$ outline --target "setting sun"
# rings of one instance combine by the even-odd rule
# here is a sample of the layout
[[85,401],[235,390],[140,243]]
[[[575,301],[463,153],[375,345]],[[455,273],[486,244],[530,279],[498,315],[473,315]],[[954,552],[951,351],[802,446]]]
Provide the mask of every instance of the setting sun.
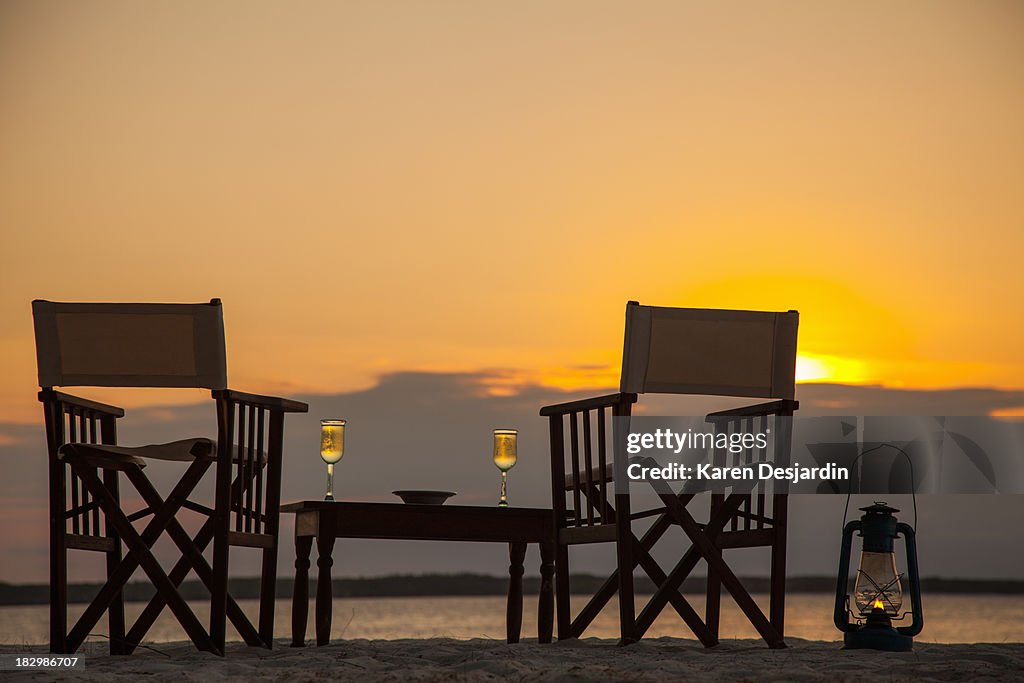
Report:
[[796,362],[796,382],[825,382],[854,384],[863,383],[869,381],[864,362],[853,359],[828,356],[799,353]]

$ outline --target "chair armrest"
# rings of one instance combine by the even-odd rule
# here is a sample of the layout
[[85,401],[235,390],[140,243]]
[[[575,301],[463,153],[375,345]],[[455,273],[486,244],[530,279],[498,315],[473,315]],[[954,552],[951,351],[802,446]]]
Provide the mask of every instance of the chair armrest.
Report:
[[637,394],[629,393],[618,393],[546,406],[540,409],[539,416],[556,416],[569,414],[585,410],[603,408],[620,404],[632,404],[637,402]]
[[288,399],[247,393],[227,389],[211,391],[214,399],[222,399],[236,402],[256,405],[270,409],[288,413],[307,413],[309,408],[308,404]]
[[38,400],[44,403],[55,402],[59,402],[69,406],[73,406],[85,409],[94,413],[111,416],[117,418],[123,417],[126,412],[122,408],[89,400],[65,393],[56,391],[52,389],[42,389],[38,395]]
[[771,415],[790,415],[799,408],[799,401],[785,399],[735,408],[711,413],[706,416],[706,422],[728,421],[738,417],[751,417]]

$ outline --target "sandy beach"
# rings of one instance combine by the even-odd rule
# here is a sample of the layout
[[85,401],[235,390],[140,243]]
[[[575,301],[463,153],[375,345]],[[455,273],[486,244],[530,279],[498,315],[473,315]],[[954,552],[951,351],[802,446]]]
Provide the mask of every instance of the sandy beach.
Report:
[[[912,653],[888,653],[840,650],[838,643],[791,639],[789,649],[772,651],[753,639],[725,641],[714,649],[704,649],[696,641],[661,637],[623,648],[612,640],[586,639],[539,646],[534,640],[511,646],[499,641],[435,639],[337,641],[326,647],[291,648],[282,640],[273,652],[232,643],[225,659],[197,652],[188,643],[164,643],[129,657],[108,657],[97,643],[83,673],[61,674],[61,679],[97,681],[196,681],[213,679],[231,681],[316,681],[339,680],[382,681],[718,681],[912,681],[1020,680],[1024,673],[1024,644],[918,644]],[[11,680],[55,680],[55,673],[38,671],[12,674]],[[25,652],[24,646],[2,645],[0,653]]]

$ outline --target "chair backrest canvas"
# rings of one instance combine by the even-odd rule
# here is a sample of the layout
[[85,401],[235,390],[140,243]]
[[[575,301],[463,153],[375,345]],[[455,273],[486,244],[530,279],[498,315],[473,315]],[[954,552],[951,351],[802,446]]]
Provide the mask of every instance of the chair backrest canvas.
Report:
[[37,300],[32,303],[35,331],[39,384],[43,388],[58,386],[165,387],[183,387],[225,389],[227,385],[225,341],[222,308],[219,298],[208,303],[196,304],[112,303],[65,303]]
[[627,306],[621,384],[621,392],[721,395],[764,398],[793,399],[795,391],[795,365],[799,314],[795,311],[779,312],[679,308],[643,306],[631,301]]

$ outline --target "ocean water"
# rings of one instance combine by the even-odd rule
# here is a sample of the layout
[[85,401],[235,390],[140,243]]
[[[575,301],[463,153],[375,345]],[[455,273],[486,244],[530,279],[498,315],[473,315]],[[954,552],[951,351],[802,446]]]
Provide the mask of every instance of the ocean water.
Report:
[[[505,599],[500,596],[464,597],[340,598],[334,600],[332,639],[391,639],[445,637],[459,639],[482,638],[505,640]],[[926,626],[918,641],[950,643],[992,642],[1024,642],[1024,595],[990,595],[934,594],[923,597]],[[832,624],[832,597],[824,594],[793,594],[787,597],[786,637],[826,641],[841,640],[841,635]],[[0,607],[0,644],[42,644],[48,640],[48,606]],[[757,638],[757,634],[727,596],[722,599],[721,638]],[[667,636],[694,638],[671,607],[667,608],[647,633],[647,637]],[[585,633],[585,637],[617,638],[617,608],[613,599]],[[147,642],[157,643],[187,639],[171,614],[166,610],[148,634]],[[281,599],[276,604],[276,638],[291,638],[291,600]],[[524,597],[523,638],[536,637],[536,595]],[[98,624],[88,642],[98,648],[106,642],[106,621]],[[190,603],[200,620],[208,623],[208,605],[201,603]],[[239,603],[254,623],[257,602],[245,599]],[[139,603],[125,605],[129,624],[145,605]],[[306,633],[307,642],[314,638],[312,603]],[[75,620],[86,605],[70,605],[69,620]],[[703,613],[703,598],[687,596],[698,613]],[[574,613],[585,604],[585,596],[573,596]],[[754,598],[766,610],[767,595],[758,595]],[[229,625],[229,639],[240,640]],[[646,597],[638,596],[638,606]]]

